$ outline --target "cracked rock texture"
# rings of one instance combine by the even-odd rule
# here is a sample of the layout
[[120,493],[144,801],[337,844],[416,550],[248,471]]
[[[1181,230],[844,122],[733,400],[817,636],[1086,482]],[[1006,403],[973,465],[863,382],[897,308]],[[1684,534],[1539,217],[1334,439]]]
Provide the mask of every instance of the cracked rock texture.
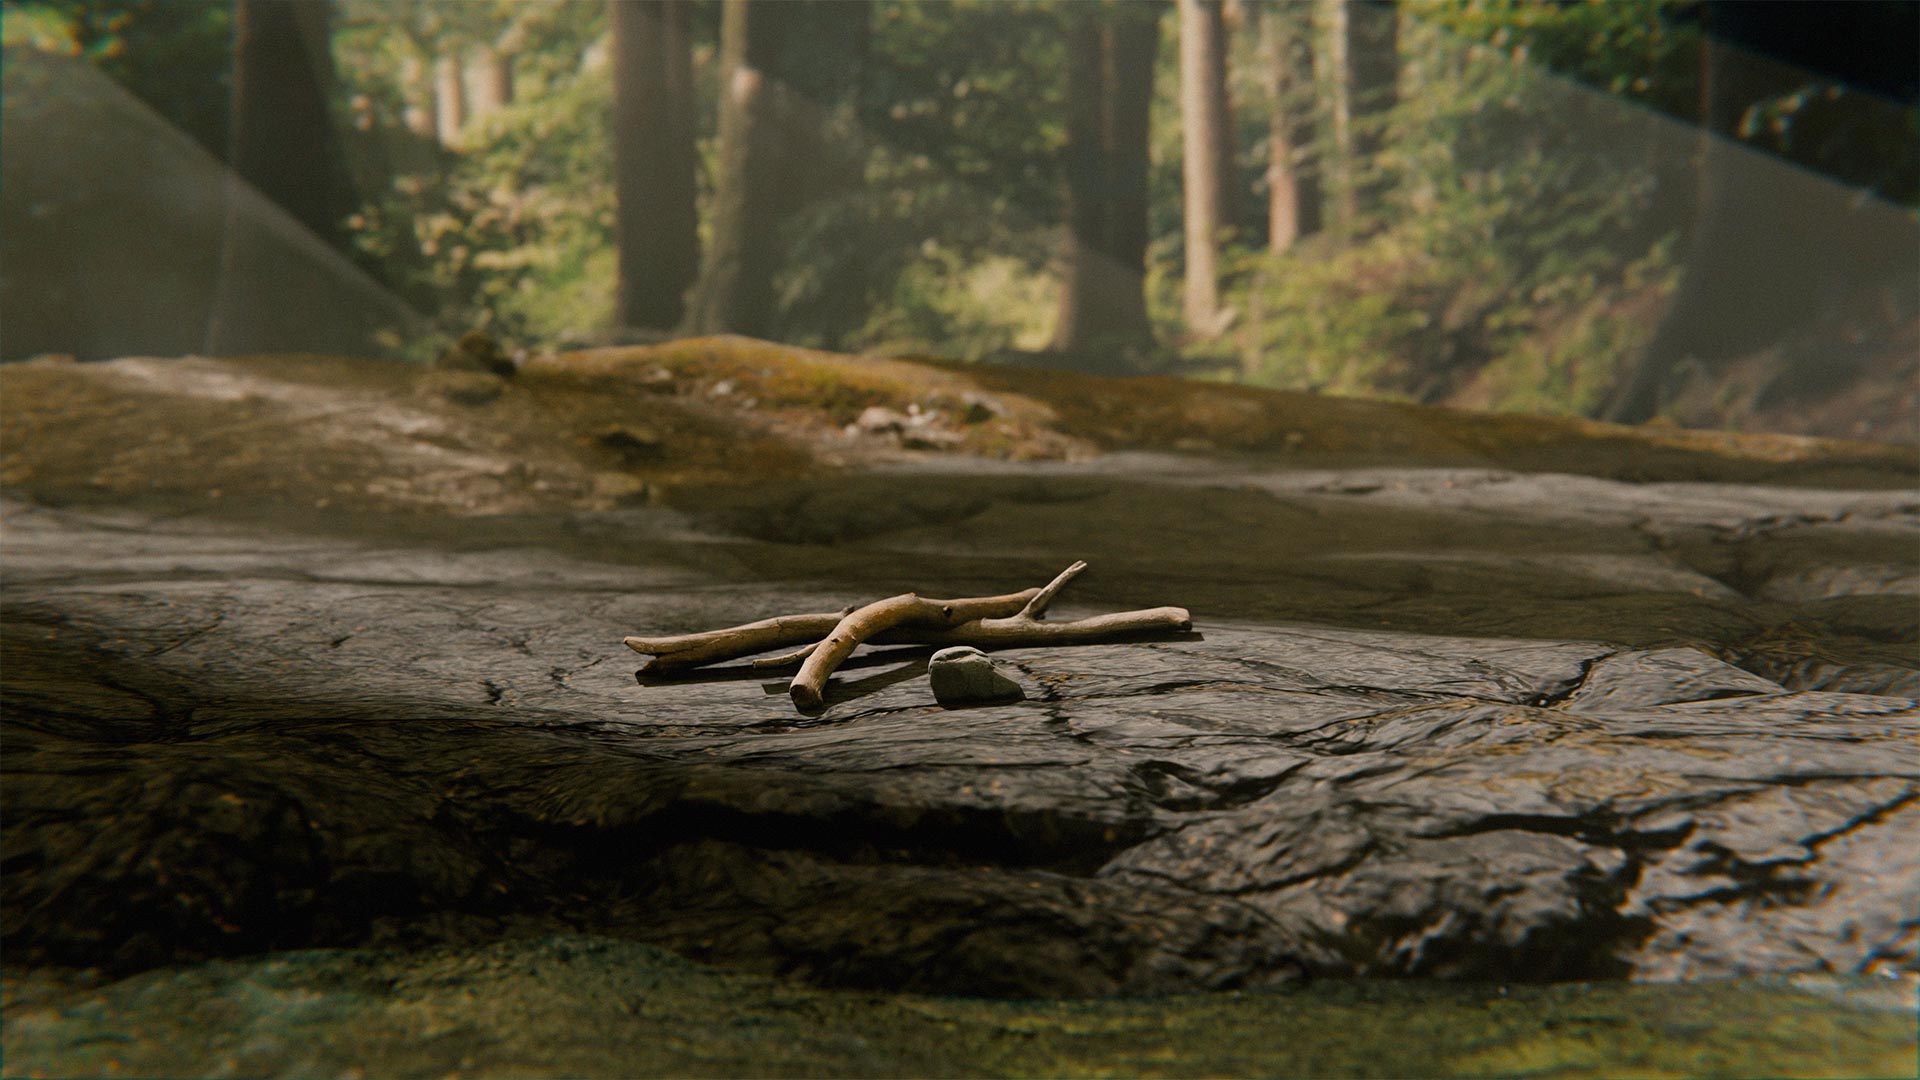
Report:
[[[926,557],[920,529],[957,547],[981,518],[1002,517],[1005,537],[1034,506],[1112,519],[1148,503],[1181,520],[1202,512],[1301,516],[1349,494],[1277,497],[1242,487],[1236,511],[1212,488],[1113,484],[1064,502],[979,480],[974,512],[949,526],[860,527],[868,578],[829,587],[852,550],[730,538],[669,510],[551,523],[385,536],[140,510],[7,507],[5,913],[9,959],[129,970],[188,958],[305,946],[460,942],[572,928],[652,943],[718,965],[843,986],[1029,997],[1233,988],[1316,974],[1523,979],[1694,978],[1915,968],[1920,717],[1896,651],[1843,620],[1820,639],[1833,660],[1796,686],[1776,647],[1772,678],[1713,657],[1705,648],[1278,622],[1248,552],[1231,546],[1148,571],[1124,537],[1068,548],[1094,562],[1078,605],[1185,600],[1195,608],[1198,640],[996,653],[1030,689],[1030,701],[953,712],[932,702],[923,649],[859,656],[833,683],[824,717],[794,715],[778,680],[741,668],[641,686],[618,639],[636,629],[696,629],[917,587],[957,594],[1047,580],[1057,559]],[[1409,563],[1348,550],[1311,568],[1362,567],[1333,591],[1373,590],[1374,609],[1416,624],[1442,607],[1466,630],[1515,629],[1579,578],[1577,555],[1538,577],[1434,558],[1427,588],[1400,598]],[[1643,594],[1605,583],[1578,587],[1639,602],[1592,609],[1632,639],[1671,623],[1744,632],[1813,617],[1713,590]],[[1912,525],[1877,517],[1847,534],[1906,543]],[[1865,670],[1876,692],[1836,689]],[[766,580],[784,558],[799,582]],[[1654,557],[1622,556],[1627,575]]]
[[[1371,411],[1366,446],[1331,422],[1298,441],[1263,411],[1310,420],[1319,403],[1233,393],[1239,421],[1207,420],[1241,457],[1108,453],[1134,383],[1091,412],[1008,375],[940,374],[953,401],[988,385],[1005,409],[968,429],[973,448],[1051,447],[1049,462],[934,453],[822,467],[842,428],[796,395],[831,378],[881,379],[847,400],[909,405],[910,366],[818,357],[791,371],[727,341],[680,345],[629,386],[621,354],[538,365],[478,404],[424,391],[408,373],[359,367],[336,386],[324,361],[144,361],[10,374],[5,454],[0,911],[9,970],[96,966],[116,975],[188,961],[316,947],[468,949],[577,933],[665,947],[700,962],[831,986],[1031,998],[1246,988],[1314,975],[1516,980],[1910,973],[1919,968],[1920,676],[1915,664],[1920,518],[1907,465],[1874,448],[1655,436],[1515,420]],[[692,631],[899,594],[980,595],[1043,584],[1076,557],[1092,564],[1054,606],[1059,618],[1172,603],[1193,610],[1196,635],[1141,644],[995,652],[1028,699],[955,711],[934,704],[923,649],[863,652],[830,683],[823,716],[797,716],[780,680],[741,665],[640,683],[623,635]],[[716,399],[787,402],[742,438]],[[1179,435],[1196,405],[1161,387],[1159,424]]]

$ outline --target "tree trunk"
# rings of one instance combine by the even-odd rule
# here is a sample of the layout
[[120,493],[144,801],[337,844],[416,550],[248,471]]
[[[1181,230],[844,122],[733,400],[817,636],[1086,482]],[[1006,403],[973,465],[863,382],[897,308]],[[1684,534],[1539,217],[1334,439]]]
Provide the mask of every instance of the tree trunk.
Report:
[[1220,0],[1179,0],[1180,86],[1183,157],[1185,275],[1184,312],[1190,333],[1203,338],[1215,337],[1220,330],[1219,253],[1232,156],[1221,151],[1232,144],[1227,104],[1225,39]]
[[402,92],[404,96],[403,123],[408,131],[423,140],[436,140],[437,136],[434,80],[428,63],[417,55],[409,55],[402,61],[401,70]]
[[861,162],[832,131],[831,117],[858,94],[867,39],[865,4],[796,0],[775,3],[723,0],[721,33],[719,145],[710,241],[691,305],[690,324],[701,332],[773,336],[777,323],[775,280],[782,266],[780,228],[797,210],[856,179]]
[[468,55],[465,86],[470,107],[467,119],[469,123],[480,123],[511,103],[513,94],[513,59],[510,53],[491,45],[482,44],[474,48]]
[[1343,241],[1353,237],[1359,212],[1356,173],[1357,149],[1353,132],[1353,107],[1349,57],[1348,0],[1316,0],[1314,13],[1317,75],[1320,79],[1326,125],[1325,175],[1328,183],[1328,223],[1333,234]]
[[447,55],[436,58],[434,66],[435,98],[435,134],[443,146],[452,147],[458,143],[466,122],[466,103],[461,64],[456,56]]
[[1068,58],[1066,75],[1065,218],[1061,290],[1053,346],[1057,351],[1087,357],[1103,370],[1126,370],[1125,351],[1152,345],[1152,327],[1145,308],[1144,271],[1147,236],[1150,107],[1154,58],[1158,45],[1157,7],[1136,5],[1096,13],[1090,5],[1068,11]]
[[695,99],[691,68],[690,5],[684,0],[609,0],[608,17],[612,30],[615,109],[613,140],[616,187],[618,278],[615,315],[621,326],[665,330],[677,328],[685,313],[685,295],[699,273],[699,244],[697,232]]
[[773,277],[775,266],[776,192],[770,188],[777,173],[775,96],[779,93],[765,69],[765,30],[755,39],[756,24],[770,13],[769,8],[751,5],[749,0],[724,0],[722,8],[718,153],[709,247],[692,318],[697,329],[708,333],[731,332],[764,337],[770,333],[774,311]]
[[239,176],[331,244],[342,239],[342,221],[351,204],[329,105],[336,80],[329,47],[329,9],[326,0],[238,0],[234,9],[235,58],[229,163]]
[[1390,3],[1373,0],[1318,0],[1317,20],[1321,57],[1317,66],[1326,97],[1329,126],[1327,176],[1331,191],[1331,224],[1334,232],[1345,241],[1363,232],[1362,214],[1373,208],[1385,185],[1372,176],[1381,143],[1380,127],[1384,113],[1394,104],[1397,69],[1396,13]]
[[1309,32],[1311,8],[1285,0],[1271,0],[1259,8],[1262,84],[1268,108],[1268,247],[1274,254],[1288,251],[1297,240],[1320,227],[1319,187],[1313,164],[1315,142],[1312,111],[1313,71]]
[[[237,0],[233,8],[234,60],[228,161],[233,173],[331,247],[342,246],[353,193],[329,108],[335,77],[329,46],[329,4],[324,0]],[[254,351],[286,339],[285,324],[299,321],[275,310],[312,270],[314,253],[287,236],[249,191],[225,191],[219,271],[206,323],[203,351],[215,355]]]
[[[1349,38],[1347,57],[1352,89],[1353,128],[1358,206],[1361,216],[1379,213],[1392,184],[1379,159],[1385,146],[1387,115],[1397,102],[1398,60],[1398,13],[1394,0],[1350,0],[1347,22]],[[1366,227],[1363,220],[1356,223],[1363,232]]]

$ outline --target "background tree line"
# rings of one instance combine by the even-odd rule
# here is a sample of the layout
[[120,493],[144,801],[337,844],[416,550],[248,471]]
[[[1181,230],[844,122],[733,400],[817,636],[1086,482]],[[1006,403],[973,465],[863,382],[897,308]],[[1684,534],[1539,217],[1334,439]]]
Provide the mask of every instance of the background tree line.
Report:
[[1336,392],[1643,419],[1660,407],[1679,370],[1733,360],[1801,328],[1844,325],[1856,337],[1915,319],[1906,237],[1860,235],[1812,260],[1791,245],[1799,204],[1746,180],[1751,162],[1728,151],[1761,150],[1902,207],[1920,204],[1913,3],[1861,3],[1834,9],[1678,0],[945,0],[575,0],[29,0],[6,9],[8,43],[85,54],[450,331],[482,326],[507,339],[546,344],[727,331],[811,345],[1064,364],[1110,372],[1161,370]]

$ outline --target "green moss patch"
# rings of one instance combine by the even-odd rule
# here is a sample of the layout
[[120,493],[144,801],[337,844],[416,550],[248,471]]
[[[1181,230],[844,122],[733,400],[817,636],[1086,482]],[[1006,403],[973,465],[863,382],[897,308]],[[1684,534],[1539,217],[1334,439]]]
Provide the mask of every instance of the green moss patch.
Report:
[[9,980],[3,1042],[8,1076],[245,1075],[499,1076],[1047,1076],[1070,1077],[1281,1076],[1913,1076],[1916,1063],[1910,980],[1681,985],[1577,984],[1530,986],[1343,982],[1141,1000],[999,1002],[817,990],[769,978],[715,972],[644,945],[569,935],[426,952],[310,951],[152,972],[101,986],[46,974]]

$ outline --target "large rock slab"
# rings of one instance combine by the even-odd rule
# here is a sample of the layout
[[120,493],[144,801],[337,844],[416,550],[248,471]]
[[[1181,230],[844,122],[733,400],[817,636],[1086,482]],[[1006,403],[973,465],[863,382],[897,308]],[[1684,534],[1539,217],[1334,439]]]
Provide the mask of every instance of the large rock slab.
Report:
[[[1669,543],[1622,551],[1726,588],[1688,592],[1505,565],[1411,578],[1353,559],[1262,578],[1254,541],[1201,547],[1156,567],[1129,515],[1224,536],[1286,518],[1310,539],[1360,527],[1336,507],[1380,491],[1298,495],[1173,484],[1040,490],[1026,476],[943,484],[947,516],[865,517],[834,546],[798,542],[750,512],[790,496],[519,523],[349,522],[9,506],[6,524],[4,873],[0,886],[9,961],[140,968],[192,958],[311,946],[482,942],[525,933],[580,930],[664,946],[699,960],[840,986],[1030,997],[1238,988],[1314,974],[1493,978],[1654,978],[1915,970],[1920,869],[1907,844],[1920,820],[1920,712],[1909,695],[1836,691],[1844,676],[1747,670],[1653,632],[1675,616],[1731,640],[1820,608],[1749,596],[1757,578],[1702,574],[1686,545],[1797,501],[1824,515],[1822,496],[1763,491],[1758,510],[1701,524],[1648,513],[1623,529]],[[938,709],[924,680],[926,651],[873,653],[835,679],[823,717],[793,714],[779,681],[747,669],[639,686],[623,633],[701,628],[898,592],[998,591],[1050,576],[1063,549],[1093,561],[1080,602],[1191,603],[1198,640],[997,653],[1029,700],[957,711]],[[1455,633],[1276,620],[1286,586],[1318,574],[1339,597],[1366,596],[1389,616],[1453,611]],[[1901,505],[1856,492],[1840,519],[1771,529],[1837,529],[1846,542],[1817,549],[1832,565],[1901,564]],[[1897,685],[1901,622],[1876,630],[1856,611],[1845,624],[1810,622],[1832,667]],[[1593,522],[1525,521],[1533,552],[1570,555],[1624,542]],[[1585,602],[1647,641],[1488,631],[1568,622]],[[1421,553],[1463,546],[1473,520],[1369,511],[1388,531],[1447,521]],[[910,475],[872,489],[901,496],[929,485]],[[1040,550],[1047,510],[1066,535]]]

